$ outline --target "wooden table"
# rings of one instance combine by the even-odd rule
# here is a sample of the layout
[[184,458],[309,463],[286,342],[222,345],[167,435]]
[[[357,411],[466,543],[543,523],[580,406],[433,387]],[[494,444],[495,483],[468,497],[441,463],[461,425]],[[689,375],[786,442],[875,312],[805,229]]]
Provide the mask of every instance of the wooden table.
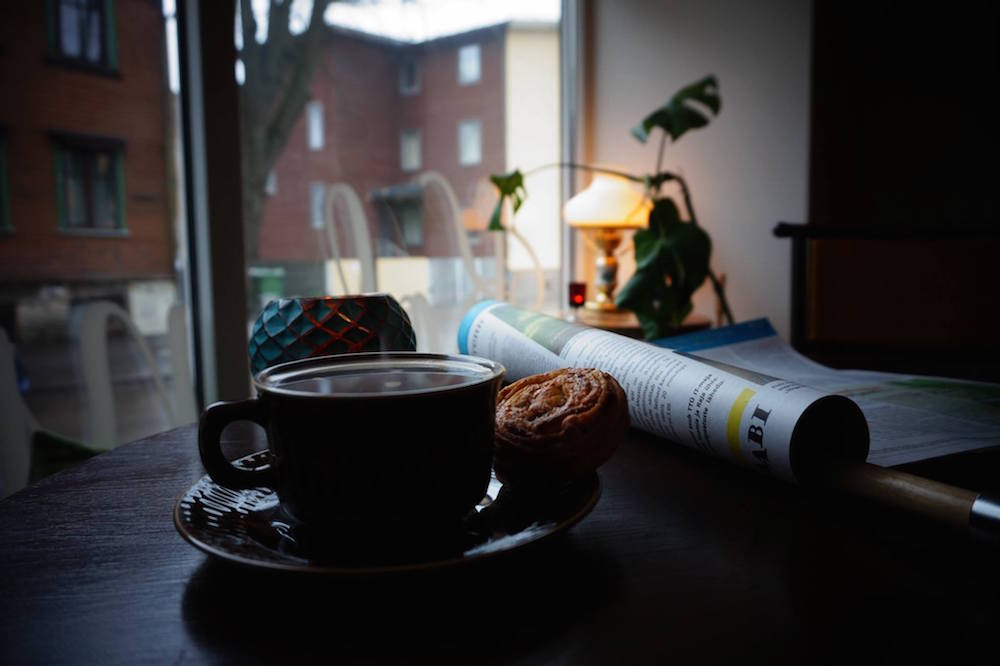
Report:
[[[997,554],[879,509],[837,498],[816,496],[633,431],[601,473],[604,492],[594,512],[563,537],[513,556],[461,569],[357,581],[261,572],[210,559],[181,539],[170,520],[175,501],[202,474],[193,424],[121,447],[0,501],[0,663],[123,663],[282,662],[610,664],[667,663],[959,662],[988,648],[995,659],[1000,616]],[[984,469],[982,457],[971,468]]]

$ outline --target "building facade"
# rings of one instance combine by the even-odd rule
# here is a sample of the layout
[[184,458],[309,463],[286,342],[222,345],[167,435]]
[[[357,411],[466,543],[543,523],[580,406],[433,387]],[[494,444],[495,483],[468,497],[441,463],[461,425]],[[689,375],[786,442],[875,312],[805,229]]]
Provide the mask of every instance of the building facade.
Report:
[[0,23],[0,87],[7,95],[0,107],[0,290],[5,322],[10,328],[16,301],[46,286],[65,286],[73,298],[103,297],[120,298],[129,281],[173,279],[173,248],[168,187],[167,106],[163,20],[159,3],[143,0],[51,0],[4,3]]

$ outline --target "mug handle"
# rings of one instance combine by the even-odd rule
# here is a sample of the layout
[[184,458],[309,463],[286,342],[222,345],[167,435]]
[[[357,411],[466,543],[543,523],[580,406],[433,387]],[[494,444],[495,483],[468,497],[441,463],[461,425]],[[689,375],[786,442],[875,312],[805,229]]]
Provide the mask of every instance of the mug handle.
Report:
[[202,414],[199,421],[198,441],[201,460],[210,477],[218,484],[234,490],[247,489],[264,486],[274,488],[275,472],[270,463],[254,469],[241,469],[236,467],[222,455],[220,436],[227,425],[236,421],[250,421],[266,428],[266,421],[262,403],[259,399],[252,398],[245,400],[213,403]]

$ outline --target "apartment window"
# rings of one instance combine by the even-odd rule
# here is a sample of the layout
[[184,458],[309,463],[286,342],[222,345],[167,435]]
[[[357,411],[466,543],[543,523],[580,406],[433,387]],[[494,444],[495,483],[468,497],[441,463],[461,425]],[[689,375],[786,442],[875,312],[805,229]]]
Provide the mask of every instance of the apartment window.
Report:
[[459,164],[464,166],[481,164],[482,158],[482,123],[478,120],[467,120],[459,123],[458,128],[459,160]]
[[322,101],[312,101],[307,104],[306,110],[307,114],[307,140],[309,149],[313,151],[319,151],[323,149],[324,145],[324,110]]
[[117,49],[115,31],[114,0],[48,0],[48,44],[50,57],[61,62],[99,69],[111,70],[117,67]]
[[278,181],[276,172],[274,168],[271,168],[268,173],[265,183],[265,194],[268,196],[275,196],[278,191]]
[[125,227],[124,209],[123,142],[115,139],[97,138],[59,135],[54,138],[54,150],[59,228],[70,231],[123,231]]
[[420,170],[422,161],[421,146],[421,135],[419,130],[405,130],[400,133],[400,166],[403,171],[408,172]]
[[399,69],[399,92],[404,95],[414,95],[419,93],[420,89],[420,83],[419,70],[415,59],[411,58],[406,58],[401,63]]
[[458,83],[461,85],[468,85],[478,83],[481,77],[481,50],[479,44],[472,44],[460,48],[458,52]]
[[310,216],[312,229],[324,229],[324,223],[325,184],[321,182],[310,182]]
[[0,128],[0,231],[8,231],[12,230],[12,225],[10,217],[6,154],[6,136],[4,131]]

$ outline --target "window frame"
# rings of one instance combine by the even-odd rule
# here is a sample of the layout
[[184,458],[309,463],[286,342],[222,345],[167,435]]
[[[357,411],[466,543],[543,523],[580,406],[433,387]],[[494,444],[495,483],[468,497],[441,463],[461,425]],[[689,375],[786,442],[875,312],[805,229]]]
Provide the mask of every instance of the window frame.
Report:
[[[74,236],[113,237],[129,236],[129,232],[126,226],[124,164],[125,142],[120,138],[52,131],[48,133],[51,139],[56,192],[57,226],[60,233]],[[114,173],[115,227],[107,228],[92,226],[72,226],[68,224],[66,194],[65,155],[70,152],[88,153],[92,156],[103,153],[112,157]],[[92,217],[93,209],[93,197],[87,196],[87,214]],[[92,174],[88,173],[87,192],[92,192]]]
[[[422,132],[420,128],[414,129],[401,129],[399,132],[399,162],[400,170],[405,173],[412,173],[419,172],[423,166],[422,139]],[[407,166],[404,162],[404,145],[407,135],[416,137],[417,155],[416,165],[412,166]]]
[[83,56],[72,56],[63,52],[60,44],[61,24],[60,8],[63,0],[45,0],[46,16],[47,44],[46,62],[71,69],[76,69],[96,74],[120,78],[116,27],[117,25],[115,0],[98,0],[97,4],[101,15],[101,57],[99,62],[91,62]]
[[[462,167],[468,167],[481,165],[483,161],[483,124],[481,119],[475,118],[458,120],[457,127],[458,159],[458,165]],[[478,158],[474,161],[465,161],[463,158],[463,127],[469,127],[471,126],[478,128]]]
[[[400,61],[398,67],[398,91],[400,95],[407,96],[417,96],[421,91],[421,81],[420,68],[417,59],[412,56],[403,56]],[[413,83],[410,87],[406,85],[406,78],[404,74],[406,66],[412,66],[413,70]]]
[[[479,84],[482,80],[482,49],[480,43],[476,42],[471,44],[466,44],[458,48],[457,53],[457,82],[459,86],[469,86]],[[469,78],[467,79],[463,77],[463,53],[474,52],[476,53],[476,67],[475,78]]]
[[7,145],[7,132],[6,128],[0,127],[0,235],[11,234],[14,230],[10,215],[10,202],[6,151]]
[[308,152],[320,152],[324,150],[326,146],[325,135],[325,106],[322,100],[318,99],[310,99],[305,106],[306,126],[306,143]]

